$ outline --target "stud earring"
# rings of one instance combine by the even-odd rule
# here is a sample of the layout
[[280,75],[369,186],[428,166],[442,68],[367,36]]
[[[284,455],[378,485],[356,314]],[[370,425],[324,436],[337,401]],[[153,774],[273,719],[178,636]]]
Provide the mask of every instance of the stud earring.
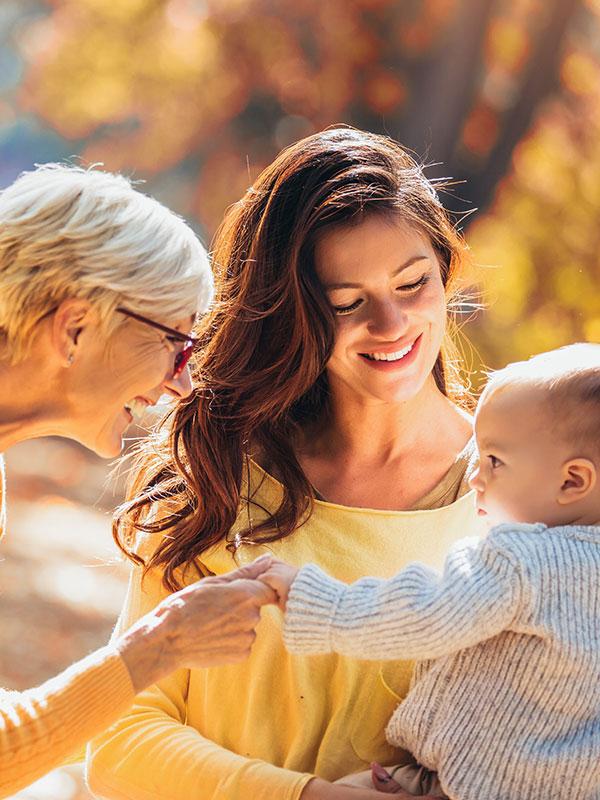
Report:
[[67,362],[69,367],[73,364],[74,360],[74,354],[72,353],[70,353],[67,358]]

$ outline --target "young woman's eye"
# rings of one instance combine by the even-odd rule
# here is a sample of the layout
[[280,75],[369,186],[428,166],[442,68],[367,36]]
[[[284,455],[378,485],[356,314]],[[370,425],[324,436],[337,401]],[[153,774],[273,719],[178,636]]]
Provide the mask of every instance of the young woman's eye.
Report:
[[336,315],[342,315],[351,313],[357,309],[362,303],[362,299],[358,299],[353,303],[347,306],[333,306],[334,311]]
[[412,283],[399,286],[397,290],[401,292],[405,292],[409,293],[417,290],[423,286],[428,282],[430,277],[429,274],[424,274],[416,281]]
[[502,463],[500,459],[493,455],[488,456],[492,469],[495,469],[499,467]]

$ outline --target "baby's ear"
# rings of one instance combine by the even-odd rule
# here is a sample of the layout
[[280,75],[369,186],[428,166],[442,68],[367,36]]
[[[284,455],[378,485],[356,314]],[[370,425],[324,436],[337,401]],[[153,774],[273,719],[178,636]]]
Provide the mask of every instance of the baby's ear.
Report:
[[597,470],[595,464],[590,459],[584,458],[576,458],[568,461],[564,464],[561,471],[562,475],[562,481],[557,499],[557,502],[561,505],[566,505],[581,500],[593,490],[596,484],[597,476]]

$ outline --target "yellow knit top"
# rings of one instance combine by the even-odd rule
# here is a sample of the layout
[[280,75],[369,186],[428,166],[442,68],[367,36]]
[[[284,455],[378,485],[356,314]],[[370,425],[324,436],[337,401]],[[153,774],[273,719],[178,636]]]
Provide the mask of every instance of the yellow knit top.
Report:
[[[413,665],[405,661],[358,661],[332,654],[312,657],[293,656],[284,649],[281,633],[282,615],[276,607],[265,607],[257,631],[257,637],[249,661],[236,665],[178,672],[139,695],[130,711],[115,726],[92,743],[88,777],[93,791],[102,797],[126,800],[191,800],[296,800],[312,775],[331,780],[367,767],[371,760],[392,764],[399,755],[385,740],[384,729],[398,701],[407,694]],[[365,575],[388,577],[415,559],[440,568],[450,545],[460,538],[482,532],[471,492],[444,506],[427,510],[389,511],[357,508],[316,501],[312,516],[290,536],[268,546],[276,556],[296,565],[314,562],[336,578],[349,582]],[[243,504],[235,528],[246,527],[249,515],[256,523],[277,506],[283,487],[253,463],[250,478],[254,505]],[[165,596],[159,574],[149,574],[142,584],[139,570],[134,570],[119,627],[126,627]],[[220,574],[236,566],[223,542],[202,556],[205,571]],[[267,549],[263,546],[238,550],[238,562],[249,562]],[[157,542],[146,541],[142,548],[147,553]]]
[[[0,798],[8,797],[59,765],[75,752],[81,751],[87,741],[116,720],[129,708],[134,696],[133,687],[125,664],[114,648],[109,646],[92,654],[37,688],[22,692],[16,692],[0,689]],[[4,469],[0,454],[0,537],[4,531],[5,510]],[[5,562],[2,568],[11,568]]]

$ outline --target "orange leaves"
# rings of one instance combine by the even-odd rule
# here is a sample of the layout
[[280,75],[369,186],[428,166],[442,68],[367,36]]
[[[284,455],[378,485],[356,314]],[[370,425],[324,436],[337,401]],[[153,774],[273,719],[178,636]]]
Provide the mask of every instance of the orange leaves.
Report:
[[[82,157],[141,177],[164,173],[160,185],[186,185],[166,195],[185,199],[180,210],[194,213],[210,235],[228,205],[238,200],[257,172],[291,141],[339,121],[390,133],[433,160],[445,160],[444,173],[461,179],[470,172],[470,184],[456,193],[475,197],[482,180],[484,201],[519,136],[508,178],[502,182],[493,209],[468,232],[476,248],[485,252],[484,262],[504,265],[485,274],[498,299],[477,334],[485,352],[501,361],[534,344],[557,343],[560,336],[584,337],[600,328],[600,309],[588,305],[600,292],[574,278],[568,291],[569,277],[578,266],[599,286],[600,148],[600,69],[596,46],[600,0],[509,0],[166,0],[52,0],[52,13],[26,30],[21,43],[30,68],[22,92],[23,107],[38,114],[67,137],[82,139]],[[555,85],[559,93],[525,135],[535,107]],[[554,31],[553,48],[543,48],[548,33]]]
[[483,265],[494,264],[481,270],[489,306],[475,333],[488,360],[496,367],[510,359],[523,358],[535,352],[579,340],[600,340],[600,196],[600,121],[582,112],[574,116],[556,101],[547,106],[534,128],[515,150],[512,171],[500,186],[493,207],[469,229],[468,238],[476,260]]
[[407,97],[408,91],[405,83],[400,76],[389,71],[379,69],[372,72],[366,79],[364,89],[364,99],[371,109],[381,114],[385,114],[393,110],[404,103]]
[[523,67],[530,48],[530,40],[527,31],[514,20],[498,18],[494,20],[490,26],[486,43],[486,57],[489,63],[510,73],[518,72]]
[[499,131],[499,122],[497,113],[484,102],[480,102],[470,113],[465,122],[462,134],[462,144],[472,153],[479,157],[482,157],[488,154],[494,145]]
[[597,98],[600,93],[599,89],[600,85],[600,65],[597,60],[591,56],[591,54],[574,51],[568,54],[563,63],[561,71],[561,75],[562,81],[565,87],[576,95],[585,96],[593,95]]

